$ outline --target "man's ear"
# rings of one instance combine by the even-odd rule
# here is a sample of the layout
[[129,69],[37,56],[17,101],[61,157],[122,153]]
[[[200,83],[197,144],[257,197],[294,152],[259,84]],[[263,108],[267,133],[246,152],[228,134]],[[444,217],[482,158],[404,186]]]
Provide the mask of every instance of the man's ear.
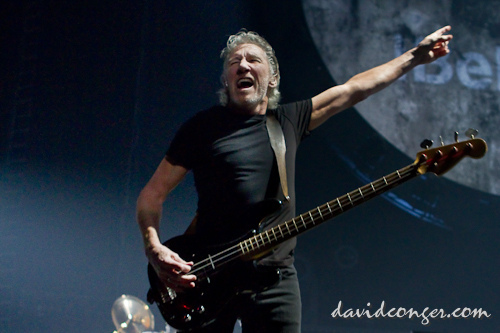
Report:
[[273,88],[277,87],[278,83],[276,76],[272,76],[269,82],[269,87]]
[[220,76],[220,80],[223,86],[226,88],[228,87],[228,83],[225,75],[224,73]]

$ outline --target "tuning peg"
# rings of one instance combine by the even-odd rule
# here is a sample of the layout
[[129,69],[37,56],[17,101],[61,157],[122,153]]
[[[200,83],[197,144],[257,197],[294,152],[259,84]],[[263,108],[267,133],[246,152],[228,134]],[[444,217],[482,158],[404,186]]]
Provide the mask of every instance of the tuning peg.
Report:
[[454,136],[455,142],[459,143],[457,142],[459,142],[458,137],[459,133],[456,131],[454,132]]
[[465,135],[471,138],[472,139],[474,139],[477,134],[478,134],[478,130],[471,128],[469,128],[465,133]]
[[433,143],[433,141],[428,139],[426,139],[422,141],[420,145],[421,148],[427,149],[431,147]]

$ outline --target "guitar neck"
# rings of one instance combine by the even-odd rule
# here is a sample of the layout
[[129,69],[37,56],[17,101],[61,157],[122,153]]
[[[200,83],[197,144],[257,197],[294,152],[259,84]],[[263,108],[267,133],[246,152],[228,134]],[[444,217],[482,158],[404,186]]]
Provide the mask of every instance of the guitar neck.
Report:
[[256,258],[278,245],[311,229],[389,190],[419,175],[418,169],[418,165],[414,163],[348,193],[276,226],[270,229],[261,232],[239,243],[239,256],[246,259]]
[[484,140],[476,138],[462,142],[456,142],[452,144],[426,150],[418,153],[414,163],[359,188],[274,227],[261,232],[234,245],[197,263],[193,267],[192,273],[200,273],[205,276],[218,267],[237,259],[250,260],[260,257],[278,245],[315,227],[330,219],[339,215],[419,175],[430,172],[440,176],[449,170],[466,156],[473,158],[481,158],[487,152],[487,146]]

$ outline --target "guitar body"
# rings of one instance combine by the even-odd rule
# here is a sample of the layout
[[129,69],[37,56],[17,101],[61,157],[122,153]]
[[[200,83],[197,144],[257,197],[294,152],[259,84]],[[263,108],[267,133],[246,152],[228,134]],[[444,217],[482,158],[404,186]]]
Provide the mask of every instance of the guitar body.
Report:
[[[180,235],[169,240],[163,244],[176,252],[185,260],[194,262],[192,270],[197,277],[196,287],[182,292],[177,292],[165,286],[160,280],[151,265],[148,265],[148,275],[151,288],[148,293],[148,302],[156,303],[163,317],[169,325],[179,330],[188,332],[193,329],[205,326],[213,322],[235,296],[246,293],[252,293],[266,289],[277,284],[281,278],[281,274],[278,268],[256,266],[255,260],[244,261],[238,258],[222,265],[218,262],[211,262],[213,253],[219,253],[238,244],[241,240],[236,240],[226,244],[211,246],[207,246],[203,240],[194,235]],[[256,211],[268,212],[279,207],[279,203],[265,202]],[[245,239],[257,233],[252,231],[240,239]]]

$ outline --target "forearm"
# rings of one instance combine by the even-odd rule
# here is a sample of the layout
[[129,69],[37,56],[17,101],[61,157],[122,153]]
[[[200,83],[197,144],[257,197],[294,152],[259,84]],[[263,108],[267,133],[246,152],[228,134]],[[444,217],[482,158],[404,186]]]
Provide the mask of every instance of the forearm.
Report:
[[155,246],[161,244],[159,229],[162,212],[162,201],[152,198],[145,193],[142,192],[137,201],[136,216],[139,227],[146,252]]
[[145,251],[148,256],[150,255],[152,250],[161,246],[159,231],[163,204],[168,195],[185,176],[188,170],[181,166],[176,166],[171,164],[164,158],[152,177],[141,192],[137,200],[136,217],[143,239]]
[[413,48],[400,56],[386,63],[356,75],[349,79],[345,84],[351,88],[353,98],[350,104],[354,105],[388,86],[422,62],[418,55],[417,48]]
[[355,95],[354,104],[383,89],[411,70],[418,65],[429,63],[449,53],[448,44],[453,37],[452,35],[442,35],[451,29],[451,26],[446,26],[429,35],[425,38],[415,47],[409,50],[400,56],[384,64],[357,75],[350,79],[346,84],[350,85]]

